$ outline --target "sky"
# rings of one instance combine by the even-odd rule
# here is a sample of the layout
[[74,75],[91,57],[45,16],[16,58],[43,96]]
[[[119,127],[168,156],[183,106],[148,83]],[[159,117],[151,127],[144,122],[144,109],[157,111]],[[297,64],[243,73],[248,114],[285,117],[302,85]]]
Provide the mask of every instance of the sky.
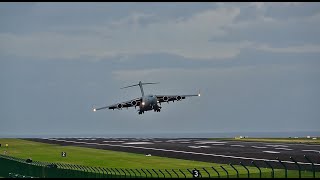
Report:
[[[295,2],[261,2],[223,3],[209,2],[195,3],[151,2],[147,3],[135,2],[57,3],[59,2],[11,3],[7,2],[0,5],[0,137],[32,135],[39,136],[141,133],[187,133],[220,132],[273,132],[320,131],[320,4],[316,2],[301,3]],[[91,108],[110,105],[142,96],[138,87],[121,89],[119,88],[140,82],[160,82],[160,84],[143,86],[145,93],[166,95],[195,94],[201,89],[201,97],[192,97],[179,102],[163,104],[161,113],[150,111],[138,116],[137,109],[107,110],[93,112]]]

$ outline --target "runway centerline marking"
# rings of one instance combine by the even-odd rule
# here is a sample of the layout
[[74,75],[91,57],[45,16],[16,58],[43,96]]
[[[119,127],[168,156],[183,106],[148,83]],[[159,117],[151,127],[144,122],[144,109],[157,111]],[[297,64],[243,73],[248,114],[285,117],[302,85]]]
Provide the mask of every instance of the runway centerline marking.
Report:
[[124,144],[139,144],[137,145],[142,144],[155,144],[151,142],[128,142],[126,143],[121,143]]
[[290,146],[282,145],[267,145],[265,146],[278,147],[288,147]]
[[266,147],[255,146],[251,146],[253,148],[257,148],[259,149],[264,148],[268,148]]
[[276,148],[274,149],[281,150],[286,150],[290,151],[294,149],[284,148]]
[[210,146],[189,146],[187,147],[194,148],[210,148]]
[[243,145],[231,145],[229,146],[240,147],[246,147]]
[[[277,160],[273,160],[258,158],[252,158],[235,156],[227,155],[212,154],[196,152],[185,151],[177,150],[164,149],[148,147],[144,147],[125,145],[106,144],[92,143],[82,142],[70,141],[53,139],[49,139],[49,140],[62,141],[75,143],[79,143],[93,145],[105,146],[118,147],[133,148],[138,149],[142,149],[159,151],[172,152],[188,154],[201,155],[219,157],[229,158],[240,159],[248,160],[263,161],[278,162]],[[312,163],[298,162],[296,163],[309,165]],[[292,164],[295,162],[289,161],[281,161],[283,162]],[[314,165],[320,165],[319,163],[314,163]],[[269,152],[271,152],[270,150]]]
[[262,152],[269,153],[279,153],[281,152],[271,151],[264,151]]

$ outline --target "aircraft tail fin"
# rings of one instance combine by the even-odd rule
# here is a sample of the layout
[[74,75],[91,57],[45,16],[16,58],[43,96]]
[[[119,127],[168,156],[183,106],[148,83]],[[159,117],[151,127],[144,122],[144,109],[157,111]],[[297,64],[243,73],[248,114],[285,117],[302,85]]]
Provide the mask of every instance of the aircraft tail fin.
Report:
[[159,84],[159,82],[153,83],[142,83],[140,80],[139,84],[136,84],[124,87],[123,87],[119,89],[123,89],[136,86],[150,84]]
[[121,88],[119,89],[122,89],[136,86],[140,86],[140,91],[141,89],[142,96],[144,96],[144,93],[142,85],[151,84],[157,84],[160,82],[154,83],[143,83],[140,81],[139,80],[139,84],[132,85]]

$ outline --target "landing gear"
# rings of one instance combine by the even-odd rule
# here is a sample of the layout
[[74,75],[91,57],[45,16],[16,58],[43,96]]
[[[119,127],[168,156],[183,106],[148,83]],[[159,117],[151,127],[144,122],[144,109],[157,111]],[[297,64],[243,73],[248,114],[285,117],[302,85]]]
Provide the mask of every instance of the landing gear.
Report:
[[155,110],[154,108],[154,112],[160,112],[162,107],[160,107],[158,106]]
[[138,114],[140,115],[144,113],[144,111],[139,111]]

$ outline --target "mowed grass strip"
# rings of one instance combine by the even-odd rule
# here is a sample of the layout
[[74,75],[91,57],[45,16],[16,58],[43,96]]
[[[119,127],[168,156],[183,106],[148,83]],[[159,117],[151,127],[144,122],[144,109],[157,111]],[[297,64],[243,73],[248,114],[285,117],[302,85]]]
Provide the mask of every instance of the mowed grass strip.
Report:
[[[153,156],[146,156],[143,154],[139,154],[97,149],[91,148],[71,146],[61,146],[59,145],[42,143],[25,140],[17,139],[0,139],[0,143],[2,146],[0,149],[2,152],[7,149],[9,156],[12,156],[26,159],[27,158],[32,158],[32,160],[46,162],[66,163],[97,167],[134,168],[154,168],[158,169],[171,168],[190,168],[209,167],[213,165],[213,163],[202,162],[198,161],[184,160],[169,158]],[[68,157],[62,157],[60,152],[66,152]],[[5,144],[9,144],[8,148],[4,147]]]

